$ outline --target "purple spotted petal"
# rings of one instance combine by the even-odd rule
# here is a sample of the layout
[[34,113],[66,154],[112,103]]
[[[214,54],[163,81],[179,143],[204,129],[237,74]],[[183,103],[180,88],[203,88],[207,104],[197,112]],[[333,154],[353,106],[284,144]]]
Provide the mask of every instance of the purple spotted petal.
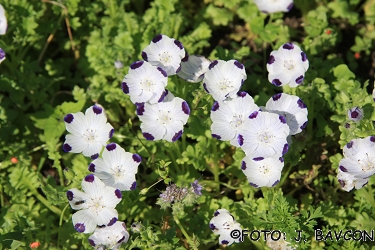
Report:
[[141,53],[142,58],[146,61],[148,61],[148,57],[146,52],[142,51],[142,55]]
[[136,112],[138,116],[143,115],[143,114],[145,110],[144,103],[136,103]]
[[212,231],[215,230],[216,226],[215,228],[214,224],[210,223],[209,226]]
[[182,110],[185,114],[189,115],[190,114],[190,110],[189,106],[186,101],[183,101],[182,104]]
[[110,143],[106,145],[106,149],[109,151],[115,150],[116,148],[116,143]]
[[347,148],[351,148],[352,147],[354,142],[352,141],[350,141],[350,142],[346,144]]
[[240,69],[243,69],[244,68],[243,64],[242,64],[236,60],[234,61],[234,65]]
[[283,157],[279,157],[279,161],[281,162],[285,162],[284,161]]
[[300,127],[302,130],[306,128],[308,121],[307,121],[301,126]]
[[111,129],[109,133],[109,138],[111,139],[113,137],[114,133],[114,129]]
[[130,68],[134,70],[142,66],[144,62],[145,61],[135,61],[137,62],[133,62],[130,66]]
[[242,97],[242,98],[246,96],[247,94],[247,92],[241,91],[237,93],[237,96]]
[[210,93],[207,88],[206,83],[203,83],[203,87],[206,92],[209,93]]
[[212,137],[220,140],[221,138],[222,137],[216,134],[212,134]]
[[96,246],[95,242],[91,239],[88,239],[90,245],[94,247]]
[[218,110],[220,106],[218,102],[216,100],[213,105],[211,110],[214,111]]
[[241,169],[244,170],[246,170],[247,166],[246,167],[246,162],[244,161],[242,161],[241,165]]
[[292,4],[291,2],[287,8],[289,11],[291,10],[293,6],[293,1]]
[[136,181],[134,181],[131,186],[130,189],[130,190],[134,190],[135,189],[137,185]]
[[154,136],[149,133],[143,133],[144,138],[147,140],[154,140]]
[[370,136],[370,140],[371,142],[375,142],[375,136]]
[[84,179],[87,183],[88,182],[92,183],[95,179],[94,175],[92,174],[87,175]]
[[69,190],[68,192],[67,190],[66,196],[67,194],[67,199],[70,201],[72,201],[74,197],[74,196],[73,192]]
[[107,225],[107,226],[111,226],[115,224],[117,220],[116,216],[115,218],[114,216]]
[[164,77],[167,77],[168,76],[166,72],[166,71],[159,67],[157,67],[157,71],[158,69]]
[[88,169],[90,172],[95,172],[95,164],[91,163],[90,162]]
[[94,160],[98,158],[99,156],[99,154],[97,153],[95,154],[90,156],[91,159]]
[[214,215],[215,217],[219,215],[221,213],[219,211],[215,211]]
[[229,241],[225,240],[222,240],[221,244],[224,245],[230,244],[229,243]]
[[69,114],[64,117],[64,121],[70,124],[72,122],[74,118],[73,114]]
[[243,136],[239,134],[237,138],[237,141],[241,147],[243,144]]
[[250,182],[249,184],[254,187],[257,188],[259,186],[257,184]]
[[286,120],[285,116],[279,115],[279,119],[281,123],[286,124]]
[[301,52],[301,58],[304,63],[307,59],[307,57],[305,53],[303,52]]
[[271,186],[273,187],[277,185],[280,181],[281,180],[279,180],[275,181],[275,183]]
[[215,60],[211,62],[209,66],[209,71],[211,69],[219,63],[217,62],[219,61]]
[[264,157],[256,157],[252,159],[255,161],[259,161],[264,160]]
[[116,189],[115,192],[116,197],[119,199],[123,198],[122,197],[122,194],[120,190],[118,189]]
[[274,63],[275,61],[275,57],[272,55],[271,54],[267,63],[270,64]]
[[278,79],[274,79],[273,81],[272,79],[272,84],[276,86],[281,86],[282,84],[280,80]]
[[172,138],[172,142],[173,142],[177,140],[181,137],[183,131],[181,130],[175,134]]
[[275,102],[276,101],[280,99],[282,95],[282,93],[277,93],[279,94],[275,94],[272,98]]
[[183,46],[181,42],[177,40],[174,40],[174,44],[178,46],[180,49],[181,51],[183,48]]
[[159,99],[158,98],[158,102],[162,102],[167,94],[167,92],[165,91],[163,91]]
[[93,108],[94,113],[98,115],[102,113],[103,109],[101,107],[94,105]]
[[344,186],[345,188],[345,181],[340,179],[338,181],[343,189]]
[[126,82],[122,82],[122,89],[125,94],[129,94],[129,88]]
[[142,159],[138,154],[134,154],[133,153],[132,158],[135,162],[140,163]]
[[291,43],[287,43],[283,45],[283,48],[289,50],[290,50],[294,49],[294,45]]
[[65,143],[64,145],[63,143],[63,148],[64,152],[69,152],[73,149],[72,148],[69,144]]
[[304,102],[300,99],[297,101],[298,106],[302,109],[307,107]]
[[153,43],[156,43],[162,39],[162,35],[160,34],[159,34],[155,36],[152,40]]
[[178,65],[180,66],[176,69],[176,73],[180,72],[181,69],[181,65]]
[[300,76],[294,81],[298,84],[302,83],[302,82],[304,78],[304,76],[302,75]]
[[287,144],[285,144],[283,148],[282,155],[284,155],[288,152],[289,148],[289,145]]
[[253,112],[249,115],[250,120],[251,119],[253,119],[257,117],[258,115],[258,111],[255,111]]
[[346,168],[345,167],[340,165],[339,168],[342,172],[348,172]]
[[124,236],[119,240],[118,239],[117,243],[121,243],[123,240],[124,242],[125,236]]
[[180,61],[185,62],[187,62],[189,58],[189,55],[187,51],[185,51],[185,57]]
[[77,225],[76,223],[74,227],[75,229],[75,230],[81,233],[85,231],[85,225],[82,223],[77,223]]

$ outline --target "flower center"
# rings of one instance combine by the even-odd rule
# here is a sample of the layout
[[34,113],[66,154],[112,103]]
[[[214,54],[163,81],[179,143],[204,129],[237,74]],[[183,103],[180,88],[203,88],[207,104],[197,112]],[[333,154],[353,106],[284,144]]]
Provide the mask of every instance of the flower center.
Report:
[[233,89],[233,85],[231,84],[234,82],[226,78],[224,78],[223,81],[222,81],[219,83],[220,87],[220,89],[224,91],[228,89]]
[[172,122],[172,118],[169,109],[168,111],[164,110],[159,110],[159,114],[157,118],[157,121],[163,125],[170,124],[168,123]]
[[273,137],[274,136],[270,133],[266,131],[260,134],[258,134],[258,138],[261,142],[266,143],[270,143]]
[[88,142],[94,142],[95,140],[95,136],[96,138],[95,133],[96,131],[92,129],[86,129],[86,131],[83,135],[83,136],[87,143]]
[[270,171],[268,166],[264,165],[260,166],[259,169],[260,173],[264,174],[262,175],[267,175]]
[[169,64],[172,59],[172,55],[165,51],[159,54],[159,56],[160,59],[159,60],[164,64]]
[[141,84],[141,89],[143,90],[152,91],[155,84],[152,80],[152,79],[148,77],[146,78],[145,78],[141,81],[140,86]]
[[122,166],[117,166],[113,168],[112,169],[112,176],[117,180],[121,178],[125,173],[123,170]]
[[231,123],[230,121],[231,126],[235,129],[237,129],[242,126],[243,122],[243,116],[241,115],[234,115],[232,118]]
[[101,213],[102,209],[105,208],[105,205],[103,204],[102,197],[94,197],[96,198],[91,198],[91,200],[89,200],[89,204],[88,205],[89,209],[93,211],[93,212],[97,214]]
[[289,70],[293,70],[295,66],[294,63],[294,61],[292,60],[284,60],[284,67]]

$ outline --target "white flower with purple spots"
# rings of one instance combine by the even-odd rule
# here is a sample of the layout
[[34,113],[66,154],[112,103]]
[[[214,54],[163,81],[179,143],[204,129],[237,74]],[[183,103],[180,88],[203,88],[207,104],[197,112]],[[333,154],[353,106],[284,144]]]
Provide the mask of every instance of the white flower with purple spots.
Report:
[[185,50],[181,42],[165,35],[159,34],[153,38],[151,42],[142,52],[142,58],[146,61],[153,65],[161,68],[165,71],[168,76],[173,75],[179,72],[181,68],[181,61],[185,56]]
[[293,5],[293,0],[254,0],[254,2],[257,6],[260,11],[265,13],[269,14],[277,12],[288,12],[292,9]]
[[7,30],[7,19],[5,15],[5,11],[2,5],[0,3],[0,35],[5,35]]
[[255,104],[253,99],[250,95],[245,92],[239,92],[237,96],[227,101],[221,102],[215,102],[211,110],[211,118],[212,122],[211,129],[212,137],[225,141],[230,141],[231,144],[239,148],[239,145],[237,139],[238,135],[245,127],[244,125],[250,114],[256,111],[260,108]]
[[94,231],[97,226],[111,226],[118,220],[118,213],[115,207],[121,201],[122,197],[121,191],[112,187],[107,186],[97,177],[92,174],[85,176],[82,182],[82,186],[83,192],[75,188],[68,190],[66,194],[72,209],[80,210],[73,214],[72,219],[74,227],[79,233],[90,233]]
[[105,148],[102,154],[102,158],[99,158],[95,160],[89,165],[88,169],[104,182],[105,185],[113,187],[119,189],[120,191],[131,190],[135,190],[137,182],[136,184],[135,176],[138,170],[138,166],[141,162],[141,158],[138,154],[134,154],[127,152],[116,143],[109,143]]
[[348,116],[349,120],[356,121],[354,122],[358,122],[363,119],[364,113],[363,115],[363,110],[358,107],[354,107],[348,110]]
[[282,156],[288,151],[289,147],[287,141],[287,136],[289,135],[290,131],[289,127],[286,122],[286,118],[284,116],[273,113],[254,111],[245,122],[244,126],[252,129],[244,129],[238,136],[238,143],[246,154],[246,155],[254,158],[261,157],[265,158],[275,156]]
[[276,86],[283,86],[289,84],[290,87],[296,87],[302,83],[304,79],[305,73],[309,67],[309,62],[305,53],[296,44],[290,43],[286,43],[277,50],[271,52],[267,65],[267,69],[269,73],[268,78],[269,81]]
[[374,82],[374,88],[372,94],[373,101],[375,102],[375,80]]
[[154,103],[161,102],[165,95],[165,88],[167,85],[167,74],[161,67],[156,67],[145,61],[136,61],[130,65],[128,74],[124,78],[122,84],[122,89],[124,93],[129,95],[131,100],[134,104],[139,103],[147,102]]
[[308,111],[306,106],[301,99],[297,96],[287,94],[283,93],[280,93],[275,95],[267,101],[265,109],[269,112],[278,114],[284,116],[288,125],[290,129],[290,135],[294,135],[299,133],[307,126],[308,116]]
[[176,96],[172,101],[168,102],[163,102],[155,104],[151,104],[145,103],[137,104],[137,114],[139,118],[142,123],[140,126],[144,137],[148,140],[159,140],[163,139],[168,141],[173,142],[180,138],[183,132],[183,127],[186,123],[188,119],[190,113],[190,109],[186,101]]
[[116,250],[120,248],[121,244],[126,243],[129,239],[129,234],[127,230],[126,226],[124,222],[116,221],[116,223],[111,226],[101,227],[97,227],[94,232],[89,238],[88,240],[90,245],[95,249],[99,250],[102,249],[109,249]]
[[375,136],[369,136],[362,139],[354,139],[344,146],[343,153],[344,157],[339,163],[339,169],[343,172],[351,175],[357,179],[361,179],[368,178],[375,173]]
[[284,161],[282,157],[277,156],[264,158],[260,157],[253,158],[247,155],[242,161],[241,168],[243,172],[246,176],[250,185],[257,188],[260,187],[273,187],[280,182],[281,172],[284,166]]
[[360,189],[365,186],[368,182],[369,178],[357,178],[352,175],[342,171],[339,169],[338,171],[337,178],[343,190],[347,191],[347,192],[351,191],[355,186],[356,189]]
[[190,55],[189,56],[187,52],[186,55],[182,60],[181,65],[181,70],[176,74],[180,77],[189,82],[196,83],[202,81],[204,75],[207,71],[210,64],[210,61],[204,57],[202,56]]
[[0,65],[6,58],[6,54],[3,49],[0,48]]
[[64,120],[67,131],[71,133],[71,134],[66,135],[66,139],[63,145],[63,150],[66,152],[78,153],[82,153],[84,156],[91,157],[91,159],[96,159],[101,151],[103,146],[105,146],[107,141],[113,136],[114,130],[112,126],[108,123],[103,109],[97,105],[93,105],[86,110],[85,115],[81,112],[65,115]]
[[241,242],[241,237],[237,237],[235,240],[231,235],[232,230],[239,230],[241,233],[242,229],[241,226],[228,211],[229,210],[223,209],[217,209],[219,210],[215,211],[214,216],[210,221],[209,226],[212,231],[216,234],[220,234],[219,240],[219,244],[226,245],[230,245],[234,243],[234,242],[237,243]]
[[236,60],[222,61],[224,60],[215,60],[210,63],[208,71],[205,74],[203,80],[203,86],[206,91],[217,101],[223,101],[229,97],[234,97],[241,87],[244,81],[247,77],[244,65]]

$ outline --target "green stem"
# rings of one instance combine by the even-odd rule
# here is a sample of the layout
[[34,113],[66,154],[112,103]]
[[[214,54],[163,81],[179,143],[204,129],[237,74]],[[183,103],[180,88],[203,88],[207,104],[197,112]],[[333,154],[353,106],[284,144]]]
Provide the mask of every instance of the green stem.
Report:
[[198,250],[197,246],[196,245],[192,240],[180,222],[177,216],[175,215],[173,215],[175,221],[178,226],[185,237],[192,248]]
[[60,216],[62,215],[62,211],[58,208],[50,204],[48,200],[38,193],[38,191],[30,184],[28,180],[23,179],[25,183],[27,183],[28,186],[33,195],[43,204],[54,213]]
[[218,192],[220,191],[219,171],[218,160],[218,156],[217,147],[215,141],[214,143],[212,138],[211,143],[213,151],[213,168],[214,180],[216,184],[217,193]]
[[65,212],[65,211],[69,206],[69,204],[67,204],[62,211],[61,216],[60,214],[59,227],[58,234],[57,245],[57,249],[59,245],[60,235],[60,231],[62,224],[63,220],[63,216]]
[[291,164],[290,163],[286,173],[284,174],[283,175],[283,176],[280,182],[279,186],[281,187],[286,179],[286,177],[287,179],[292,168]]

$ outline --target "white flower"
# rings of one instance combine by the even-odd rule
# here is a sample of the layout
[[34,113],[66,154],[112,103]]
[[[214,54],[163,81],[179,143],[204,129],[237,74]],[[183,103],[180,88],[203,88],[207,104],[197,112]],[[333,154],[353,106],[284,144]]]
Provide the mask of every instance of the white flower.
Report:
[[185,50],[181,42],[165,35],[159,34],[153,38],[151,43],[142,51],[142,58],[147,61],[153,65],[162,68],[166,72],[168,76],[173,75],[179,72],[181,68],[181,61],[185,55]]
[[107,249],[115,250],[120,248],[121,244],[125,243],[127,242],[129,238],[129,234],[126,228],[126,226],[124,222],[117,221],[116,223],[111,226],[101,227],[97,227],[94,232],[89,238],[88,240],[91,246],[98,250]]
[[247,155],[242,161],[241,168],[243,172],[246,176],[250,185],[254,187],[263,187],[265,186],[270,187],[274,187],[280,180],[282,170],[284,166],[284,161],[282,157],[277,156],[264,158],[262,157],[253,158]]
[[5,35],[7,30],[7,19],[5,15],[5,11],[2,5],[0,3],[0,35]]
[[0,48],[0,64],[6,59],[6,55],[3,49]]
[[66,139],[63,145],[64,152],[81,153],[85,156],[89,156],[92,160],[98,158],[100,152],[103,146],[105,146],[107,141],[113,136],[114,131],[113,127],[109,124],[102,108],[96,105],[93,105],[86,110],[85,115],[81,112],[66,115],[64,119],[67,131],[71,133],[71,134],[66,135]]
[[367,178],[357,178],[352,175],[342,171],[339,169],[338,171],[337,178],[343,190],[344,190],[348,192],[352,190],[355,186],[356,189],[360,189],[367,184],[369,179]]
[[294,135],[299,133],[306,127],[308,119],[307,117],[308,113],[306,106],[301,99],[297,96],[287,94],[283,93],[280,93],[275,95],[267,101],[266,106],[266,110],[269,112],[278,114],[284,116],[288,125],[290,129],[290,135]]
[[239,237],[235,239],[231,236],[231,232],[234,230],[239,230],[240,233],[242,230],[241,226],[234,218],[226,209],[218,209],[214,214],[214,216],[210,221],[209,225],[211,230],[216,234],[220,235],[219,239],[219,243],[223,245],[228,245],[228,246],[234,243],[234,242],[238,243],[241,241],[241,237]]
[[375,136],[369,136],[362,139],[354,139],[344,146],[343,153],[344,157],[339,163],[339,168],[341,171],[354,176],[357,179],[362,179],[367,178],[371,176],[375,173]]
[[375,103],[375,80],[374,82],[374,88],[372,94],[373,100]]
[[246,129],[241,132],[238,136],[238,142],[241,147],[247,155],[254,158],[259,157],[263,157],[282,156],[288,151],[289,147],[287,143],[287,137],[290,131],[289,127],[286,123],[286,120],[284,116],[279,115],[272,113],[258,111],[254,111],[245,122],[244,126],[252,129]]
[[269,13],[267,14],[278,12],[287,12],[291,10],[293,6],[293,0],[254,0],[254,2],[257,6],[259,10],[265,13]]
[[277,50],[271,52],[270,57],[267,64],[267,69],[269,73],[268,80],[273,84],[277,86],[283,86],[288,84],[292,87],[296,87],[303,82],[304,76],[309,66],[309,62],[305,53],[295,44],[290,43],[286,43]]
[[245,92],[239,92],[236,97],[227,101],[221,102],[215,102],[211,110],[211,118],[212,122],[211,129],[212,136],[220,140],[226,141],[230,141],[232,145],[239,147],[237,139],[238,134],[244,129],[245,120],[247,120],[250,114],[256,111],[260,108],[255,104],[253,99],[250,95]]
[[283,237],[283,236],[279,239],[276,241],[272,239],[271,234],[269,234],[267,238],[266,245],[273,250],[296,250],[296,248],[293,248],[291,245],[290,247],[290,243],[284,240]]
[[122,84],[122,89],[125,94],[129,94],[132,102],[135,104],[138,103],[148,102],[153,103],[161,102],[165,95],[165,88],[167,84],[167,74],[162,68],[154,66],[147,62],[143,61],[136,61],[130,65],[128,74],[124,78]]
[[349,120],[356,121],[354,122],[358,122],[363,119],[364,113],[363,115],[363,110],[358,107],[354,107],[348,110],[348,116]]
[[121,191],[130,190],[134,190],[136,186],[135,174],[137,173],[138,167],[141,161],[141,157],[137,154],[134,154],[127,152],[116,143],[109,143],[105,148],[102,154],[102,158],[99,158],[95,160],[90,164],[88,169],[104,182],[105,185],[113,187],[118,189]]
[[210,63],[208,71],[205,74],[203,80],[203,86],[206,91],[217,101],[224,101],[227,97],[232,97],[238,92],[247,76],[245,71],[245,67],[240,63],[236,60],[222,61],[224,60],[215,60]]
[[85,177],[82,182],[82,186],[83,192],[75,188],[68,190],[66,194],[72,209],[80,210],[73,214],[72,219],[74,227],[79,233],[89,233],[93,232],[97,225],[102,226],[111,226],[118,220],[118,213],[115,207],[121,201],[122,197],[121,191],[112,187],[107,186],[98,178],[91,174]]
[[142,123],[140,126],[144,137],[148,140],[158,140],[163,139],[172,142],[176,141],[182,135],[183,131],[183,127],[186,123],[188,119],[190,113],[190,109],[186,101],[176,96],[172,101],[153,104],[144,103],[140,104],[137,104],[137,114],[139,118]]
[[207,71],[210,64],[210,61],[204,57],[203,56],[189,55],[186,52],[186,56],[182,59],[181,66],[181,70],[176,74],[180,77],[189,82],[195,83],[198,82],[202,81],[204,75]]

